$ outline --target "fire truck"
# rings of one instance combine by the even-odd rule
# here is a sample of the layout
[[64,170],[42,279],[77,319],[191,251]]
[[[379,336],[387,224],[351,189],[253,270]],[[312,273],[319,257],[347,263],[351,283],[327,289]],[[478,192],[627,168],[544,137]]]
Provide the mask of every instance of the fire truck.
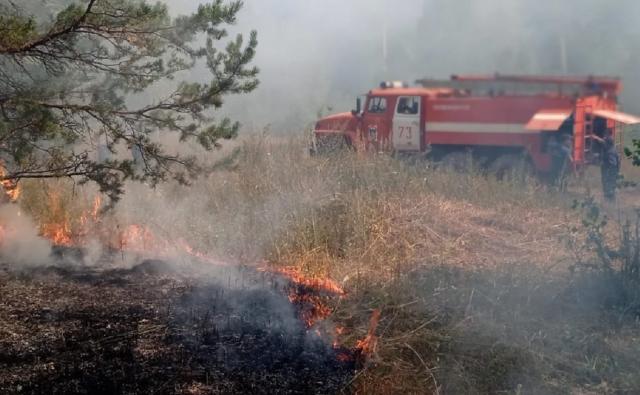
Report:
[[356,101],[356,109],[350,112],[328,116],[316,122],[312,150],[319,153],[340,145],[359,150],[380,152],[387,151],[402,154],[422,154],[438,162],[458,166],[471,159],[475,165],[501,172],[523,163],[540,175],[549,174],[552,164],[552,146],[564,139],[572,139],[572,159],[576,169],[583,169],[586,165],[598,163],[598,138],[611,131],[620,145],[623,126],[640,124],[640,118],[620,111],[618,103],[622,87],[620,79],[605,77],[535,76],[497,75],[454,75],[448,80],[421,79],[412,87],[402,82],[383,82],[380,86]]

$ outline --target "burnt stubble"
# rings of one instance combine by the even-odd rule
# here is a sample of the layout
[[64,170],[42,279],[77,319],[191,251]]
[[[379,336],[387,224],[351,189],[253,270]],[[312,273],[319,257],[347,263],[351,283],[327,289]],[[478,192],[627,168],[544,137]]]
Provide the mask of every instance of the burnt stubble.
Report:
[[191,271],[163,261],[146,260],[128,269],[100,269],[58,264],[48,268],[32,269],[15,273],[5,267],[0,274],[0,392],[27,394],[52,393],[56,394],[205,393],[337,393],[345,387],[353,375],[354,363],[337,357],[346,350],[333,349],[330,341],[308,329],[300,317],[301,307],[289,302],[287,294],[292,288],[285,278],[249,269],[206,268],[207,275],[193,275]]

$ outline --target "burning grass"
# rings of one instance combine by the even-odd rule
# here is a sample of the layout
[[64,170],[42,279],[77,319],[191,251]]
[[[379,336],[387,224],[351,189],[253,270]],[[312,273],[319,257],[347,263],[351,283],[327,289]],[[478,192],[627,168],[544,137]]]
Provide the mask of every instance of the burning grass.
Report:
[[[315,334],[330,346],[332,361],[360,364],[357,373],[329,390],[362,393],[601,393],[638,390],[636,337],[640,331],[634,319],[624,318],[583,296],[596,292],[569,272],[576,259],[566,240],[580,238],[579,221],[567,198],[534,184],[510,185],[472,174],[462,175],[430,170],[425,163],[409,164],[384,156],[360,157],[346,152],[323,158],[307,158],[302,140],[276,140],[263,137],[248,137],[229,158],[212,158],[213,172],[188,189],[168,184],[153,191],[134,186],[116,210],[94,216],[94,195],[83,189],[75,191],[64,184],[24,185],[21,206],[39,220],[41,232],[51,238],[46,224],[55,224],[77,244],[86,244],[87,234],[112,251],[164,258],[197,259],[213,267],[228,261],[287,279],[291,285],[285,292],[287,304],[295,306],[302,333]],[[177,321],[191,323],[216,314],[199,309]],[[190,382],[194,391],[211,386],[207,373]],[[203,358],[195,348],[182,348],[181,358]],[[239,358],[236,373],[251,376]],[[197,292],[193,299],[203,308],[207,299]],[[326,392],[320,384],[304,388],[309,392]],[[207,331],[206,339],[220,339],[219,331]],[[267,335],[258,342],[281,344]],[[153,344],[142,348],[153,355]],[[268,374],[285,374],[277,369]],[[243,351],[232,348],[234,355]]]

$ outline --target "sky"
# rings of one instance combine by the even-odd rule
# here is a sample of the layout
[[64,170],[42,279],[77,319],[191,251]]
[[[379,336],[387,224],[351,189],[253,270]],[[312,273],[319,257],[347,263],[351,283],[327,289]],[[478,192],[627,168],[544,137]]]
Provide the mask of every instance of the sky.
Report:
[[[382,80],[403,80],[411,82],[422,77],[446,78],[452,74],[465,73],[602,74],[622,77],[626,88],[622,101],[626,111],[640,113],[640,24],[633,19],[640,14],[640,1],[634,0],[391,0],[245,0],[245,6],[238,17],[238,24],[229,30],[233,33],[258,30],[259,46],[255,62],[261,69],[261,86],[249,96],[228,98],[225,111],[242,122],[247,129],[259,130],[268,126],[273,132],[295,132],[307,127],[322,113],[350,110],[355,104],[355,97],[378,85]],[[170,0],[168,5],[175,14],[192,12],[202,0]]]

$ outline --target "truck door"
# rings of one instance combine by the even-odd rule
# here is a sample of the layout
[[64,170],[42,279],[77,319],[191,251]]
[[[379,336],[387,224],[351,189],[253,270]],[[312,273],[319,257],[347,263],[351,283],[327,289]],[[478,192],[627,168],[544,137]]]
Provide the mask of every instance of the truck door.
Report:
[[367,149],[378,151],[383,151],[387,149],[389,144],[391,127],[394,112],[395,108],[390,108],[392,101],[383,96],[370,96],[364,116],[362,124],[362,129],[361,133]]
[[398,98],[393,119],[392,136],[392,140],[393,148],[397,151],[421,151],[421,129],[420,124],[421,100],[421,96],[403,96]]

